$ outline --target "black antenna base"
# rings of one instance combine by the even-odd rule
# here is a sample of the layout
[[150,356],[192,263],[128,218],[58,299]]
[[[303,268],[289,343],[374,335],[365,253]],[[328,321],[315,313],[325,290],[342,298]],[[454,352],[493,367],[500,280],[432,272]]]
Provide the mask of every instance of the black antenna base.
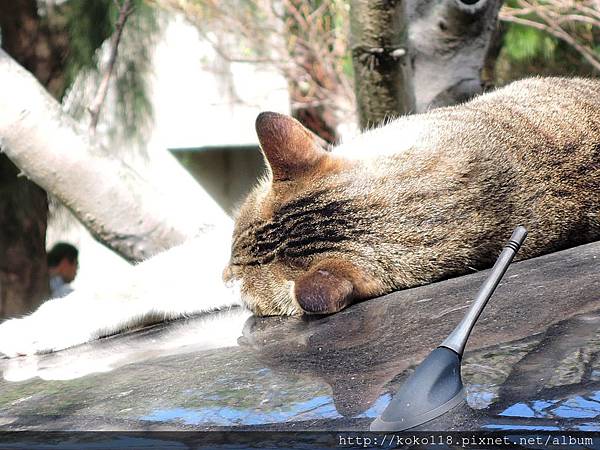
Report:
[[401,431],[418,426],[436,418],[464,402],[465,395],[460,372],[460,357],[453,351],[444,347],[438,347],[421,363],[406,381],[383,413],[370,426],[370,431]]
[[401,431],[423,424],[440,416],[465,401],[465,393],[461,378],[461,361],[466,343],[475,324],[518,250],[527,236],[527,230],[519,225],[514,231],[477,295],[475,300],[460,323],[439,347],[432,351],[407,380],[381,415],[373,421],[370,427],[371,431]]

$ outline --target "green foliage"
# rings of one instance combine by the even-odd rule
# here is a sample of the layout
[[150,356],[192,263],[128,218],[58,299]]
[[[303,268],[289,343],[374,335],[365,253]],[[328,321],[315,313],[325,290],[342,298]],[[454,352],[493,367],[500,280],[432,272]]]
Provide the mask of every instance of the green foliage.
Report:
[[509,27],[505,37],[505,48],[507,53],[510,58],[516,61],[522,61],[533,58],[542,57],[548,60],[552,59],[557,46],[557,40],[543,32],[530,27],[526,27],[522,25],[514,24]]
[[[497,84],[503,84],[529,75],[598,76],[593,67],[573,46],[543,30],[516,23],[505,24],[504,43],[497,62],[496,71]],[[570,21],[562,21],[561,25],[571,38],[582,46],[592,49],[600,55],[600,42],[594,40],[597,33],[589,23]],[[518,17],[544,25],[544,21],[533,13],[521,15]],[[517,1],[509,0],[505,4],[510,7],[518,7]],[[560,14],[567,14],[566,10]]]
[[542,31],[516,24],[510,24],[506,33],[503,46],[496,65],[496,84],[501,85],[520,78],[537,75],[546,76],[597,76],[592,66],[572,47],[563,41],[555,38]]
[[83,70],[95,70],[97,66],[97,51],[105,40],[110,37],[114,26],[113,16],[119,13],[114,11],[116,6],[112,0],[95,0],[91,1],[81,0],[71,0],[62,4],[59,13],[62,18],[69,43],[69,52],[67,60],[65,75],[66,79],[65,88],[71,86],[78,74]]

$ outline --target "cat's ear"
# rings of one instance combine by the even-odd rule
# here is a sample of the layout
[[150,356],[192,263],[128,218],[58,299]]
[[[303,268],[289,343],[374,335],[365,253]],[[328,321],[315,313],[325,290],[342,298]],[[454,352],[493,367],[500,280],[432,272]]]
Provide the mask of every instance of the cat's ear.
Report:
[[256,118],[256,130],[261,148],[272,171],[274,180],[290,180],[307,173],[318,166],[323,159],[328,157],[328,153],[323,147],[324,141],[315,135],[293,118],[282,114],[271,112],[263,112]]
[[353,303],[362,289],[355,285],[361,283],[362,277],[359,270],[352,265],[336,260],[328,260],[318,264],[296,280],[294,289],[295,299],[305,312],[313,314],[328,314],[337,312]]

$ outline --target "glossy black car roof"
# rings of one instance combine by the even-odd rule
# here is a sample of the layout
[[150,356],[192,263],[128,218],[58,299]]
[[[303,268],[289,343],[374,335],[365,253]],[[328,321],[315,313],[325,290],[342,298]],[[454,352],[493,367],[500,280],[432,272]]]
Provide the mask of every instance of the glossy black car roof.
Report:
[[[272,430],[364,430],[385,407],[406,376],[447,335],[462,316],[487,273],[481,272],[363,302],[335,315],[322,318],[254,318],[238,308],[134,331],[53,354],[0,360],[0,430],[213,430],[217,429]],[[425,430],[504,430],[511,429],[600,431],[600,242],[513,264],[474,329],[461,370],[468,394],[468,404],[420,427]]]

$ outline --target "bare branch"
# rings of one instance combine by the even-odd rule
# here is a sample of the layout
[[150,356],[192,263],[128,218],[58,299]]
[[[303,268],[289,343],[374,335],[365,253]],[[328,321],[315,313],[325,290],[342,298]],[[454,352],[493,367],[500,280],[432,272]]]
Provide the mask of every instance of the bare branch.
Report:
[[509,23],[514,23],[529,27],[545,32],[569,45],[587,61],[591,66],[600,72],[600,56],[596,50],[593,35],[582,31],[582,27],[600,28],[600,0],[581,0],[577,1],[571,0],[519,0],[516,7],[504,7],[500,13],[500,19]]
[[[96,238],[130,261],[140,261],[193,237],[200,231],[227,220],[224,213],[200,187],[194,195],[201,199],[204,208],[181,208],[163,188],[145,176],[133,170],[117,158],[106,158],[106,151],[97,143],[90,142],[88,133],[82,133],[78,125],[28,72],[0,48],[0,132],[2,148],[6,155],[38,185],[52,194],[74,213]],[[189,176],[181,167],[181,177]]]
[[[115,26],[115,30],[111,38],[109,58],[105,72],[99,85],[98,90],[89,108],[91,119],[89,129],[91,135],[95,134],[101,108],[105,100],[108,91],[109,83],[116,61],[118,52],[118,48],[126,21],[133,11],[132,0],[125,0],[119,9],[119,14],[117,22]],[[115,5],[118,2],[115,0]]]

